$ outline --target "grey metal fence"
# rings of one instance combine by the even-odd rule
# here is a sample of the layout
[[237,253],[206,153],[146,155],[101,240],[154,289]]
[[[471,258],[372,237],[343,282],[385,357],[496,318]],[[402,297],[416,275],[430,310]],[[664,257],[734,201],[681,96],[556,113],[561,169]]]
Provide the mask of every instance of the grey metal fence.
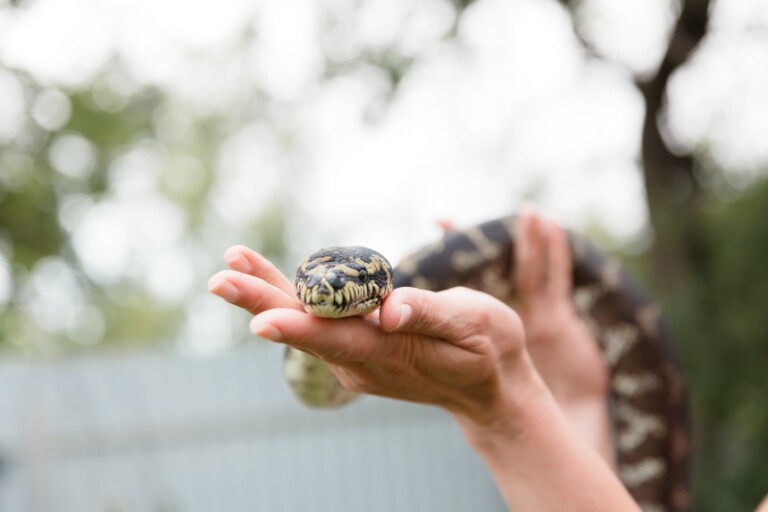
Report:
[[0,511],[61,512],[334,511],[499,511],[506,510],[485,467],[466,444],[457,426],[447,414],[434,408],[369,397],[338,411],[312,411],[298,405],[289,393],[280,373],[282,350],[272,346],[245,347],[207,359],[188,359],[173,353],[156,352],[123,356],[105,355],[47,363],[0,362]]

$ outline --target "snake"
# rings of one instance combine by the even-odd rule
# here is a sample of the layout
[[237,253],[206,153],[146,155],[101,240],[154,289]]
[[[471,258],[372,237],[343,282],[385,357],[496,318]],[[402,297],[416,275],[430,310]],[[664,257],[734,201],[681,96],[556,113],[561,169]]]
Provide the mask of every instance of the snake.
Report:
[[[676,349],[659,307],[616,260],[597,249],[588,239],[570,230],[566,230],[572,262],[572,297],[575,308],[594,336],[610,374],[609,408],[612,425],[617,475],[643,511],[648,512],[686,511],[690,509],[689,478],[691,434],[686,387]],[[328,247],[315,252],[303,259],[297,269],[295,282],[298,297],[307,312],[317,316],[335,318],[364,314],[380,306],[392,289],[407,286],[436,291],[462,286],[485,292],[513,307],[518,304],[514,281],[514,252],[515,216],[511,215],[463,229],[456,229],[407,256],[394,269],[380,253],[364,247]],[[358,394],[344,388],[324,362],[307,353],[288,347],[285,354],[283,372],[292,390],[305,404],[315,407],[338,407],[354,400]]]

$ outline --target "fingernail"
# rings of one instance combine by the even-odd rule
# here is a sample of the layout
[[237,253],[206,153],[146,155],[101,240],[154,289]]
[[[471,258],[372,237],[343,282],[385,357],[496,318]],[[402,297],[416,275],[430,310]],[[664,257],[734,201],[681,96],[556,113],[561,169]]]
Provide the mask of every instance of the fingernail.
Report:
[[249,260],[244,255],[239,247],[235,246],[228,249],[224,254],[224,260],[230,267],[241,272],[248,273],[252,271],[252,267]]
[[398,329],[409,321],[412,313],[412,307],[408,304],[401,304],[401,315],[397,325],[395,329]]
[[273,341],[280,341],[282,338],[282,334],[277,328],[272,325],[268,324],[262,324],[256,321],[251,324],[251,331],[256,335],[263,338]]
[[208,285],[209,291],[229,302],[234,302],[238,300],[240,296],[239,290],[230,282],[226,279],[214,275],[209,281]]

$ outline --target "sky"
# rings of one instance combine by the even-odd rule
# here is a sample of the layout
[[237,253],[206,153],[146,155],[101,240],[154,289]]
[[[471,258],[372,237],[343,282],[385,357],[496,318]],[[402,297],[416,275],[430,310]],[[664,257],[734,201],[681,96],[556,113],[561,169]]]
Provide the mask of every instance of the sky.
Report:
[[[65,92],[92,89],[93,102],[106,112],[119,112],[133,93],[148,85],[164,89],[172,100],[155,114],[154,126],[160,140],[140,140],[109,164],[110,194],[98,201],[76,194],[63,200],[59,217],[90,277],[106,284],[127,276],[141,280],[156,297],[171,303],[189,300],[228,244],[240,243],[246,225],[281,194],[291,198],[295,212],[290,243],[296,259],[323,245],[370,245],[394,260],[440,235],[435,221],[448,218],[461,227],[514,212],[523,201],[534,201],[544,213],[575,229],[597,225],[623,246],[643,245],[650,236],[638,154],[643,105],[633,79],[656,69],[678,7],[667,0],[585,0],[582,12],[587,38],[609,60],[600,62],[585,55],[572,32],[570,18],[557,2],[546,0],[479,0],[463,15],[454,43],[444,40],[453,20],[447,0],[349,0],[222,0],[216,3],[175,0],[34,0],[17,9],[0,9],[0,63],[28,74],[48,88],[32,99],[26,97],[22,82],[0,67],[0,142],[20,136],[27,111],[42,128],[55,131],[67,123],[71,109]],[[693,60],[671,80],[668,101],[668,140],[683,151],[707,145],[715,161],[729,168],[726,179],[736,191],[762,177],[768,153],[768,3],[760,0],[730,0],[714,2],[711,34]],[[213,113],[238,120],[222,142],[214,171],[216,177],[206,206],[203,255],[198,241],[189,237],[181,209],[161,193],[162,186],[189,196],[205,184],[205,170],[195,155],[169,154],[164,145],[184,133],[194,117]],[[343,62],[361,51],[376,52],[388,47],[416,60],[390,99],[386,77],[373,66],[357,66],[330,79],[323,78],[324,54]],[[78,133],[59,133],[48,156],[58,173],[76,180],[95,171],[94,145]],[[255,89],[270,99],[267,113],[243,120],[242,105],[252,100]],[[35,307],[42,322],[66,302],[67,293]],[[10,291],[9,265],[0,257],[0,304]],[[194,319],[215,307],[201,295],[188,305]],[[65,273],[56,259],[35,270],[42,277]],[[4,169],[6,187],[25,178]],[[93,320],[94,311],[86,307],[70,314]],[[124,64],[118,73],[109,66],[117,55]],[[196,319],[187,334],[203,327]],[[296,143],[286,149],[285,133]]]

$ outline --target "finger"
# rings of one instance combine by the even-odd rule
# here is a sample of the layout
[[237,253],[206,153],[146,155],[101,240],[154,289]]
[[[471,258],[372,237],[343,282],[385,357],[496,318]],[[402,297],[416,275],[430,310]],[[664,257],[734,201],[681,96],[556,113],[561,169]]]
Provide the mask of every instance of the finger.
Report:
[[262,255],[255,251],[243,245],[236,245],[226,250],[224,254],[224,259],[228,266],[234,270],[255,276],[260,278],[275,286],[290,295],[294,295],[294,289],[291,282],[278,268]]
[[380,316],[381,328],[388,332],[406,332],[438,338],[454,343],[478,333],[486,327],[488,318],[498,306],[508,309],[501,303],[486,294],[464,288],[455,288],[436,293],[412,288],[400,288],[393,291],[382,306]]
[[542,257],[541,222],[533,206],[528,205],[522,208],[515,225],[515,255],[516,259],[515,272],[515,283],[519,291],[519,295],[524,299],[534,296],[539,290],[541,285]]
[[275,308],[288,308],[302,310],[301,304],[294,295],[289,295],[261,278],[232,270],[225,270],[215,274],[209,279],[208,288],[213,293],[233,304],[238,306],[255,315],[267,310]]
[[570,296],[572,289],[572,262],[571,255],[566,233],[564,229],[552,221],[545,221],[545,234],[547,249],[548,264],[547,265],[549,270],[547,287],[553,298],[558,299]]
[[340,364],[352,362],[362,362],[370,360],[377,352],[386,335],[376,324],[361,317],[354,317],[342,319],[333,319],[321,318],[293,309],[272,309],[255,316],[250,324],[251,332],[266,339],[287,344],[315,355],[330,362]]

